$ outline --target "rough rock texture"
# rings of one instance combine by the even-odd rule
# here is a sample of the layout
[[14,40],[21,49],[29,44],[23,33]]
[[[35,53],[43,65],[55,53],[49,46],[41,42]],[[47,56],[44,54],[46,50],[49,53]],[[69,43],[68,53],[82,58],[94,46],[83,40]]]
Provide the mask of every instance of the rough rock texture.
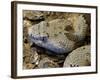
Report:
[[90,45],[85,45],[87,46],[83,46],[78,48],[74,50],[70,53],[69,54],[66,58],[64,63],[64,67],[75,67],[86,66],[90,66],[91,64],[91,55],[90,50],[91,52],[90,47]]
[[23,55],[23,62],[24,60],[23,65],[24,65],[23,69],[32,69],[37,65],[38,65],[40,57],[40,55],[38,55],[36,48],[30,48],[30,46],[31,45],[27,44],[22,45],[24,46]]
[[43,13],[39,11],[30,11],[32,10],[28,11],[26,10],[22,13],[24,13],[23,16],[25,19],[34,20],[39,20],[43,19]]
[[60,66],[51,59],[46,57],[47,58],[43,58],[39,63],[38,67],[41,68],[53,68],[58,67]]

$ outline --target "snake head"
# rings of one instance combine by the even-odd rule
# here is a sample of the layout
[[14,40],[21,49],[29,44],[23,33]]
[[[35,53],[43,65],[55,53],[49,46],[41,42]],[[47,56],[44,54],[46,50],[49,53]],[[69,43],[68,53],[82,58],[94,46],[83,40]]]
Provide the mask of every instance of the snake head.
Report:
[[33,42],[37,44],[46,43],[48,39],[48,34],[46,34],[45,30],[46,32],[47,22],[43,21],[38,24],[34,25],[28,29],[28,34],[30,42],[32,42],[33,44]]

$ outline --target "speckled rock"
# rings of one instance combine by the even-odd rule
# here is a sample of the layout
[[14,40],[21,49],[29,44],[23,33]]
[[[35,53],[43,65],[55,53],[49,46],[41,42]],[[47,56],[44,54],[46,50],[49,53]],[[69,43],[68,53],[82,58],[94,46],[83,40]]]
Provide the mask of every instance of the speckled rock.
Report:
[[67,53],[71,51],[77,47],[76,44],[76,43],[82,41],[80,40],[84,40],[87,29],[87,25],[85,20],[83,16],[84,15],[79,15],[77,18],[76,17],[72,23],[70,20],[60,19],[56,19],[49,22],[43,21],[38,24],[34,25],[28,29],[28,31],[30,42],[32,42],[39,46],[54,52],[58,54],[60,54]]
[[30,20],[40,20],[44,19],[43,14],[42,12],[38,11],[33,11],[29,10],[31,11],[27,10],[24,10],[23,15],[24,18]]
[[32,49],[31,51],[30,62],[31,63],[35,63],[33,64],[38,65],[39,64],[40,56],[37,52],[37,50],[36,49]]
[[37,49],[35,48],[31,48],[29,44],[28,43],[26,44],[24,43],[23,57],[23,59],[24,65],[23,63],[24,69],[29,69],[33,68],[37,65],[39,64],[40,56],[39,54],[38,56]]
[[23,66],[24,64],[23,69],[32,69],[36,66],[34,64],[28,63],[24,63]]
[[32,22],[28,20],[25,20],[23,21],[24,27],[28,27],[27,28],[32,26]]
[[27,57],[31,56],[31,55],[30,49],[31,51],[30,46],[29,44],[25,44],[24,42],[23,47],[23,57]]
[[44,58],[41,60],[40,61],[38,67],[41,68],[52,68],[60,66],[57,64],[58,63],[53,62],[53,60],[47,57],[45,58]]
[[69,54],[66,58],[63,66],[66,67],[73,67],[86,66],[90,66],[91,64],[91,57],[90,59],[91,55],[90,45],[85,45],[87,46],[83,46],[78,48],[74,50],[70,53]]

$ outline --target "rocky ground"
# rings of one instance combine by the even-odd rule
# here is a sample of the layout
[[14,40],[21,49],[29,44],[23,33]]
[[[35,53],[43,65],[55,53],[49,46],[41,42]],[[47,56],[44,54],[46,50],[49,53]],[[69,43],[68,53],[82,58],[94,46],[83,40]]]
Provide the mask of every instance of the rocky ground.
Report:
[[[38,11],[30,11],[24,10],[23,13],[23,69],[31,69],[46,68],[50,68],[63,67],[63,65],[65,61],[65,60],[68,55],[62,54],[64,55],[52,55],[48,54],[49,52],[43,48],[42,48],[38,46],[33,43],[30,43],[29,39],[28,38],[28,28],[29,28],[33,25],[38,24],[42,21],[47,21],[47,22],[57,19],[68,19],[72,22],[74,22],[74,20],[82,13],[70,13],[54,12]],[[90,15],[88,14],[82,14],[85,20],[87,25],[88,25],[88,27],[85,39],[83,40],[85,41],[82,41],[81,45],[78,45],[78,49],[80,46],[89,45],[90,45],[90,23],[91,25],[90,20]],[[69,28],[67,29],[71,31],[72,29],[73,28]],[[69,25],[72,26],[72,24]],[[83,65],[86,66],[88,65]]]

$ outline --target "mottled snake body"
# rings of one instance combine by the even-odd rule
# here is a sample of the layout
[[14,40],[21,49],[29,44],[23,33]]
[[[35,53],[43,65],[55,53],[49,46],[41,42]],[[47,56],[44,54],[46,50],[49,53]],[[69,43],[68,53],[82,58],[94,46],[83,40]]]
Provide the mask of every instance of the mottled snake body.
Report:
[[[87,28],[88,27],[84,18],[83,15],[81,15],[77,17],[74,23],[73,21],[72,24],[74,25],[70,26],[70,24],[68,22],[70,21],[63,19],[56,19],[48,22],[46,21],[42,21],[39,23],[34,25],[28,29],[28,33],[30,41],[30,42],[34,43],[39,46],[51,51],[55,52],[57,54],[62,54],[67,53],[75,49],[76,47],[76,43],[81,41],[84,40],[86,34]],[[73,29],[73,31],[72,32],[67,30],[66,29],[66,28],[70,28],[71,26]]]

